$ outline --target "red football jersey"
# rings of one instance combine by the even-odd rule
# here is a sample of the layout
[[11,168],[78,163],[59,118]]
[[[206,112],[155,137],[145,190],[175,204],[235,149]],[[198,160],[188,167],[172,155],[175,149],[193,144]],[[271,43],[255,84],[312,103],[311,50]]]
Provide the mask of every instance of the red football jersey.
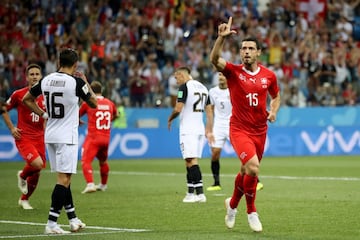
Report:
[[230,97],[232,105],[232,116],[230,120],[230,126],[235,129],[239,129],[255,135],[266,133],[267,127],[267,99],[268,93],[274,98],[276,97],[279,91],[276,76],[272,71],[261,65],[257,65],[260,66],[256,72],[251,72],[246,70],[243,64],[237,65],[227,62],[226,66],[223,73],[227,80],[230,93]]
[[[44,138],[44,119],[33,112],[22,102],[22,99],[29,89],[30,88],[26,87],[21,89],[14,91],[10,97],[7,101],[7,110],[9,111],[12,109],[17,108],[18,113],[18,117],[17,128],[21,129],[21,134],[22,138],[27,139],[33,139],[35,140],[40,138]],[[44,98],[41,94],[36,100],[36,102],[40,108],[46,111]]]
[[84,101],[82,104],[79,111],[80,117],[87,113],[88,119],[88,135],[104,135],[110,137],[110,131],[112,123],[113,118],[117,115],[117,109],[114,103],[110,100],[102,96],[97,96],[97,100],[98,104],[97,108],[90,108]]

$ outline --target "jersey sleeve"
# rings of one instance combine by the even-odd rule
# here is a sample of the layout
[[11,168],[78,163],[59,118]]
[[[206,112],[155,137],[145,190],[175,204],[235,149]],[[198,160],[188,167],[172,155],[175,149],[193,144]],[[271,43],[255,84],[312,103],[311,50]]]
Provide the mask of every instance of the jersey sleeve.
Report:
[[91,95],[89,88],[85,81],[83,79],[76,77],[74,77],[76,81],[76,95],[82,99],[82,100],[86,101],[90,99]]
[[31,87],[29,91],[31,95],[34,95],[32,96],[36,97],[42,94],[41,85],[42,78],[41,80],[37,82],[34,86]]
[[222,71],[223,75],[226,77],[227,81],[232,81],[233,79],[237,79],[237,77],[235,74],[234,76],[235,72],[234,70],[235,66],[234,64],[230,62],[226,62],[225,68]]
[[6,102],[6,110],[9,111],[12,109],[16,108],[18,104],[17,97],[16,98],[17,92],[16,90],[9,98]]
[[178,94],[177,98],[179,103],[180,102],[184,103],[186,102],[187,94],[188,93],[186,84],[186,83],[179,86]]

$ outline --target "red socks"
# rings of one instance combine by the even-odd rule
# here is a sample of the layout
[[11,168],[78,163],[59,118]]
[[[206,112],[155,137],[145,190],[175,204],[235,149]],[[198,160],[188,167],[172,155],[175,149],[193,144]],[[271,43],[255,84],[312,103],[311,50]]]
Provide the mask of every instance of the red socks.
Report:
[[257,176],[250,176],[245,174],[244,179],[244,191],[246,199],[247,209],[247,213],[256,212],[255,202],[256,194],[256,189],[258,178]]
[[107,161],[105,163],[101,164],[100,163],[100,168],[101,184],[105,185],[106,183],[107,185],[109,170],[109,165]]
[[239,172],[235,179],[235,184],[233,194],[230,203],[230,207],[233,209],[237,208],[237,207],[242,196],[245,194],[247,207],[247,213],[256,212],[255,202],[256,194],[256,189],[258,178],[257,176],[250,176],[246,174],[243,177]]
[[90,161],[90,163],[82,162],[82,167],[83,175],[85,179],[86,182],[88,183],[92,183],[94,182],[93,175],[93,171],[92,166]]
[[33,173],[31,176],[27,177],[28,189],[28,193],[26,195],[22,194],[21,196],[21,200],[28,200],[35,190],[37,186],[39,179],[40,175],[40,171],[39,169],[37,173]]
[[21,174],[20,175],[21,178],[26,179],[30,176],[34,174],[35,173],[40,172],[41,169],[35,168],[28,164],[26,164],[23,169]]
[[240,174],[242,173],[238,173],[235,179],[234,188],[233,194],[230,203],[230,207],[233,209],[237,208],[238,205],[240,200],[244,193],[244,189],[243,184],[244,177]]

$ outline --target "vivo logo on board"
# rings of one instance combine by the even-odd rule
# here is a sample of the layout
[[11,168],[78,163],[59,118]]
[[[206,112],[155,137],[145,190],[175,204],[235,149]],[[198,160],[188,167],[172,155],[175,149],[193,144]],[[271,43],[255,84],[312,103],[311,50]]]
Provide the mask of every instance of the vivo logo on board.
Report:
[[345,140],[341,132],[336,130],[333,126],[328,126],[326,130],[322,132],[316,139],[312,139],[307,131],[301,131],[301,138],[311,153],[317,153],[324,146],[329,153],[333,153],[337,145],[344,153],[348,153],[352,151],[357,147],[360,147],[360,132],[355,130],[348,140]]

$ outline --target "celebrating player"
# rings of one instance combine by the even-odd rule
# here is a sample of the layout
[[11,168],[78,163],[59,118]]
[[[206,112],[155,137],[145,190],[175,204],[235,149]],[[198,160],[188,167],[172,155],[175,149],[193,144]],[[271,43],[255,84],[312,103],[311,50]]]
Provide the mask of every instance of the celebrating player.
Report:
[[[262,232],[262,226],[255,206],[256,190],[258,178],[260,161],[263,155],[267,130],[267,121],[274,122],[280,105],[280,95],[276,77],[274,73],[262,65],[258,64],[257,59],[261,53],[261,46],[256,38],[250,37],[243,39],[241,44],[240,53],[242,64],[238,65],[228,62],[220,56],[222,48],[226,39],[237,32],[231,29],[232,21],[232,17],[230,17],[227,23],[220,24],[218,28],[218,35],[210,55],[211,61],[218,71],[222,72],[227,79],[233,111],[230,120],[230,140],[236,153],[240,160],[240,171],[236,177],[232,197],[225,200],[227,211],[225,218],[225,223],[228,228],[233,228],[235,223],[236,210],[242,196],[245,195],[247,208],[248,222],[251,229],[256,232]],[[271,98],[269,111],[267,111],[267,100],[268,92]]]

